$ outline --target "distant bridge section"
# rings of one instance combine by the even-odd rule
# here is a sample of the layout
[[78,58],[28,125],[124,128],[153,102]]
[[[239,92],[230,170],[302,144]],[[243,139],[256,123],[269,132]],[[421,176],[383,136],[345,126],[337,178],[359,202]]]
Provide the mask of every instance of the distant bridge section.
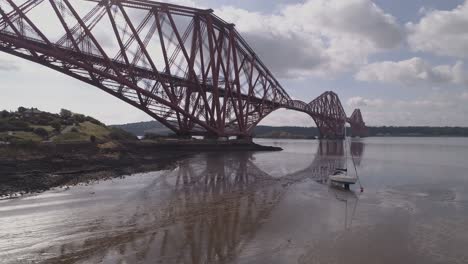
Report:
[[332,92],[326,92],[309,103],[293,100],[234,27],[215,15],[211,9],[206,10],[144,0],[0,0],[0,51],[35,62],[92,85],[140,109],[181,136],[200,135],[211,137],[251,137],[254,128],[264,118],[277,109],[284,108],[304,112],[312,117],[324,138],[341,138],[344,134],[345,123],[349,122],[356,136],[365,136],[365,125],[359,110],[348,119],[337,95]]

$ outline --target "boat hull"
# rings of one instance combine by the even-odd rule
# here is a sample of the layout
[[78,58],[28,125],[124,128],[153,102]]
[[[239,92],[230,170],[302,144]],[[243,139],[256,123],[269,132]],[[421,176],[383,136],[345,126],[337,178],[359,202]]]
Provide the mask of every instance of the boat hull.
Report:
[[345,184],[354,184],[357,182],[357,178],[355,177],[343,175],[330,175],[329,178],[332,182],[340,183]]

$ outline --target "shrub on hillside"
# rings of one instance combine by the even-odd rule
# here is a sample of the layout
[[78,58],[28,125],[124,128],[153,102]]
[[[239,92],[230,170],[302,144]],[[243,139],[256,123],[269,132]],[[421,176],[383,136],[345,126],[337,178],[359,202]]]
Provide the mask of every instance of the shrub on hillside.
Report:
[[74,114],[73,117],[75,123],[81,123],[86,121],[86,116],[81,114]]
[[30,125],[26,122],[18,120],[13,120],[8,123],[10,124],[12,128],[11,130],[14,131],[32,131],[33,129],[28,126]]
[[62,126],[60,122],[61,121],[55,120],[50,124],[55,130],[55,131],[59,132],[61,130],[61,126]]
[[56,120],[60,120],[60,117],[57,115],[51,114],[46,112],[42,112],[37,116],[32,121],[38,125],[45,126],[49,126],[52,122]]
[[11,115],[10,114],[8,111],[4,110],[0,112],[0,118],[7,118]]
[[64,126],[70,126],[74,124],[74,120],[72,118],[66,118],[68,119],[63,119],[59,122]]
[[33,149],[38,147],[39,143],[31,140],[11,140],[10,142],[15,146],[17,146],[23,148],[33,148]]
[[37,118],[36,119],[34,123],[38,125],[45,126],[49,125],[50,124],[50,120],[41,116],[40,116]]
[[35,128],[33,132],[37,135],[43,138],[47,138],[49,134],[44,128]]
[[88,116],[87,115],[85,120],[94,124],[102,126],[106,126],[104,124],[92,117]]
[[65,119],[72,117],[73,113],[69,110],[65,109],[61,109],[60,114],[61,117]]
[[0,121],[0,132],[3,132],[12,131],[16,129],[8,122],[6,121]]

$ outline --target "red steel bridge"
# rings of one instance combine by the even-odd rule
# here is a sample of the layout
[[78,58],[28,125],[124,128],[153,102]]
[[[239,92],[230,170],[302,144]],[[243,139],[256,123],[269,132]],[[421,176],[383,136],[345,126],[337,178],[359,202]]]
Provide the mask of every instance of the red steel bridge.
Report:
[[7,53],[38,63],[94,86],[140,109],[181,136],[200,135],[208,137],[229,137],[250,138],[256,125],[271,112],[281,108],[299,111],[310,115],[315,122],[322,138],[343,138],[346,121],[350,123],[354,136],[366,136],[367,130],[360,111],[356,109],[351,117],[347,117],[338,97],[334,92],[326,92],[308,103],[292,99],[265,65],[236,30],[234,25],[226,22],[213,14],[213,10],[198,9],[146,0],[0,0],[0,50]]

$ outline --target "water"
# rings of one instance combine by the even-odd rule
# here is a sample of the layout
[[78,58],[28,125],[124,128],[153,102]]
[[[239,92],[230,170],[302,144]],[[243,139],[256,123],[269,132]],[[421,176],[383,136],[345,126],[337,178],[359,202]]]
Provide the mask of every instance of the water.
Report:
[[[468,139],[452,138],[369,138],[353,141],[350,147],[365,191],[361,194],[357,185],[351,193],[330,187],[326,182],[329,171],[346,165],[343,143],[300,140],[257,140],[260,144],[280,146],[284,148],[283,152],[201,154],[179,162],[177,169],[133,175],[123,178],[66,188],[59,188],[37,195],[10,200],[0,201],[0,262],[11,263],[203,263],[468,263],[468,143]],[[349,158],[348,167],[353,168]]]

